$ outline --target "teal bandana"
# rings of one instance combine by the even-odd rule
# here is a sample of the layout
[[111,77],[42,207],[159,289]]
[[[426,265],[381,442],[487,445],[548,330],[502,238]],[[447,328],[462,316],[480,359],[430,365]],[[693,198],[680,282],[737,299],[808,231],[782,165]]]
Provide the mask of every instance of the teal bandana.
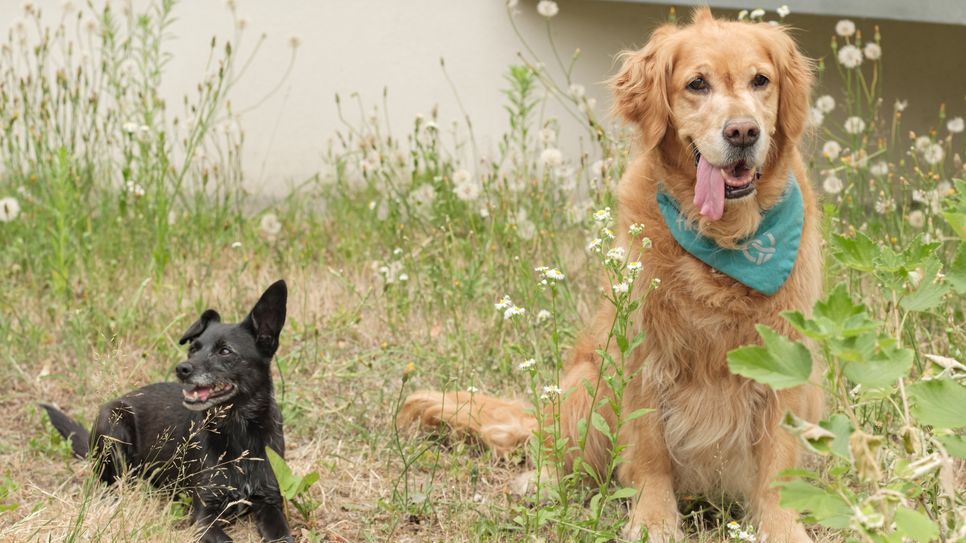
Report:
[[779,201],[764,213],[759,227],[755,234],[741,243],[737,249],[722,249],[712,240],[699,234],[695,224],[682,215],[675,200],[663,191],[658,191],[657,200],[665,222],[675,239],[686,251],[706,264],[745,285],[765,295],[773,295],[785,283],[795,264],[803,227],[804,211],[802,195],[793,174],[789,172],[787,189]]

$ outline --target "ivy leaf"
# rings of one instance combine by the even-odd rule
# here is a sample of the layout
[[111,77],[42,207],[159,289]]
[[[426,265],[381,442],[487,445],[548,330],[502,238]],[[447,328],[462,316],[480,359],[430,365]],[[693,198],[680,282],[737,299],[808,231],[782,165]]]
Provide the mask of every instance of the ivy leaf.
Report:
[[756,328],[763,340],[765,346],[747,346],[736,349],[728,353],[727,358],[731,372],[770,386],[777,390],[798,386],[807,383],[811,372],[812,364],[811,356],[807,348],[799,342],[789,340],[769,327],[758,324]]
[[911,409],[912,413],[921,423],[930,425],[936,428],[958,428],[966,425],[966,388],[948,378],[917,382],[907,387],[907,392],[915,401]]

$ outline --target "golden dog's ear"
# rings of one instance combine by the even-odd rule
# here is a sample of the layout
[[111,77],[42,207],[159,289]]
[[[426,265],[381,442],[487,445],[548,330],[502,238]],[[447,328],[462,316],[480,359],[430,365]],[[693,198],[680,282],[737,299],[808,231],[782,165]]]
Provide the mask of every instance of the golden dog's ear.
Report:
[[810,102],[810,93],[813,81],[813,62],[802,54],[786,29],[782,27],[772,27],[773,32],[778,35],[772,40],[774,61],[779,73],[779,93],[778,130],[788,141],[795,142],[801,137],[808,123]]
[[619,56],[622,62],[622,66],[618,74],[609,81],[614,95],[614,111],[627,121],[639,126],[642,143],[645,149],[650,149],[658,145],[663,138],[670,122],[670,107],[668,99],[668,84],[671,73],[673,58],[669,37],[678,30],[674,25],[665,25],[655,30],[645,47],[637,51],[624,51]]

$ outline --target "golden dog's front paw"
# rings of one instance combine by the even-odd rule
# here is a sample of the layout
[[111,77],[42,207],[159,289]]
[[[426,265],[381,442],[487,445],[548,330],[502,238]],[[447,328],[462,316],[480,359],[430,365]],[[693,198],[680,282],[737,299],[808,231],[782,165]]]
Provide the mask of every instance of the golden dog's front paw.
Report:
[[648,543],[680,543],[685,541],[685,534],[678,528],[676,520],[660,523],[651,523],[647,524],[631,521],[628,522],[622,530],[622,538],[632,542],[643,541],[644,531],[646,527],[647,539]]

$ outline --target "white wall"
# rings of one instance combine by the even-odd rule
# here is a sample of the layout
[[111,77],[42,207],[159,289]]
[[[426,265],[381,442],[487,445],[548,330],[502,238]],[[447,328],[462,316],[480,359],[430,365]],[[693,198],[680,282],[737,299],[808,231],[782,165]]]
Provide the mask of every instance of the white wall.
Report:
[[[456,102],[440,68],[438,59],[445,56],[446,66],[473,121],[483,147],[492,146],[505,127],[506,116],[502,108],[505,70],[522,47],[508,20],[503,0],[237,0],[237,13],[248,20],[246,43],[251,47],[262,32],[268,35],[250,70],[232,97],[235,110],[251,106],[275,85],[290,56],[289,36],[301,38],[296,65],[279,93],[243,119],[247,139],[245,161],[248,186],[274,193],[319,171],[326,142],[339,125],[333,97],[358,92],[367,103],[381,105],[383,88],[388,86],[391,120],[395,134],[404,135],[416,113],[427,113],[437,103],[443,121],[460,118]],[[907,126],[922,127],[934,124],[939,101],[945,101],[952,115],[963,115],[966,92],[966,55],[961,54],[966,38],[966,27],[856,20],[867,34],[878,23],[883,28],[887,100],[906,97],[911,102],[906,114]],[[605,113],[611,101],[602,81],[614,72],[613,55],[621,49],[641,44],[653,28],[667,16],[667,7],[601,1],[560,0],[560,14],[552,22],[559,49],[566,55],[579,46],[583,53],[574,77],[598,100],[597,110]],[[212,34],[227,36],[233,31],[233,20],[224,0],[183,0],[177,7],[178,22],[173,26],[172,60],[162,89],[173,105],[199,81]],[[835,19],[794,14],[795,3],[789,0],[793,13],[790,22],[801,29],[798,37],[805,51],[813,56],[826,54]],[[542,57],[550,64],[544,20],[535,13],[536,0],[520,0],[516,21]],[[22,0],[0,0],[0,30],[6,30],[18,16]],[[580,130],[564,120],[562,139],[572,145]],[[60,11],[61,0],[36,1],[48,15]]]

